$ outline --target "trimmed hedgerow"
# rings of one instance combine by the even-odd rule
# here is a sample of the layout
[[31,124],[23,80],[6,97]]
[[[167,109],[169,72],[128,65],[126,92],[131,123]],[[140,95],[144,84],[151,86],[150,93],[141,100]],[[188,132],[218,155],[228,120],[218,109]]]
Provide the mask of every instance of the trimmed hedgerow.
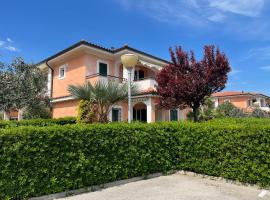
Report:
[[243,182],[265,186],[270,186],[270,126],[242,126],[234,125],[228,126],[216,123],[214,125],[204,123],[198,124],[197,123],[166,123],[144,124],[139,123],[129,124],[122,123],[83,125],[73,125],[46,127],[22,127],[0,130],[0,199],[21,199],[69,190],[147,174],[157,172],[165,172],[171,170],[186,170],[214,176],[218,176]]
[[58,125],[75,124],[76,122],[76,118],[74,117],[63,117],[65,118],[49,119],[35,119],[16,121],[7,121],[1,120],[0,123],[0,128],[6,128],[22,126],[41,126],[39,127],[47,126]]

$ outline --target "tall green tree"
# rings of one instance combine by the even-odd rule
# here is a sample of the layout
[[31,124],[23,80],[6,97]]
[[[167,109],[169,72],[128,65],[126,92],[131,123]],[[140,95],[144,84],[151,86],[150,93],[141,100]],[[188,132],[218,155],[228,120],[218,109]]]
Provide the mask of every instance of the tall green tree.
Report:
[[0,109],[6,112],[12,109],[17,109],[19,110],[25,108],[41,96],[45,96],[46,92],[47,77],[45,72],[41,71],[36,65],[32,64],[25,63],[21,57],[15,59],[9,64],[5,64],[1,63],[0,68]]
[[[122,83],[120,84],[114,81],[107,81],[109,82],[101,81],[97,81],[96,83],[92,85],[89,81],[83,85],[70,85],[68,89],[69,93],[75,97],[81,100],[84,100],[89,102],[89,106],[93,106],[93,109],[89,108],[89,110],[95,110],[97,113],[97,117],[96,121],[99,122],[108,122],[108,116],[110,108],[110,107],[119,102],[127,99],[128,95],[128,84],[126,83]],[[132,93],[136,93],[136,88],[132,85]]]

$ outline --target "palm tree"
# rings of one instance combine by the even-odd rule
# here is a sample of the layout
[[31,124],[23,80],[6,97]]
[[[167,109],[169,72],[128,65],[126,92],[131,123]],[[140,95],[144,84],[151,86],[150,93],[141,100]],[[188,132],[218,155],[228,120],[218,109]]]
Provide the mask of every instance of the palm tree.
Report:
[[[78,99],[87,101],[91,104],[97,108],[98,117],[97,121],[100,122],[108,122],[108,117],[110,107],[119,102],[127,99],[128,95],[128,84],[126,83],[118,83],[114,81],[98,81],[93,85],[89,82],[88,82],[83,85],[69,85],[68,90],[71,95]],[[133,93],[137,92],[134,86],[132,86],[132,93]]]

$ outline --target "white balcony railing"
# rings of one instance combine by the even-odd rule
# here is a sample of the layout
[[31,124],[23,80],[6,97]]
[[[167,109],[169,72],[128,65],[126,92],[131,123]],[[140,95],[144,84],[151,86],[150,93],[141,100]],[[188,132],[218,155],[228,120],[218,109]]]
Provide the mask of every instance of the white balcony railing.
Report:
[[270,111],[270,108],[266,106],[261,106],[263,107],[259,107],[260,109],[265,111],[268,112]]
[[157,84],[154,78],[144,78],[146,79],[135,81],[134,80],[134,85],[136,86],[138,90],[147,90],[149,88],[154,88]]

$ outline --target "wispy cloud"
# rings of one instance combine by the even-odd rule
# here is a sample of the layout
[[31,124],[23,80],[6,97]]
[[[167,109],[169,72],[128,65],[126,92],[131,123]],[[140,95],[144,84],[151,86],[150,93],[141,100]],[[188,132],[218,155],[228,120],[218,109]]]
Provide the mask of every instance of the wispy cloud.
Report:
[[212,22],[221,22],[225,20],[228,15],[232,14],[250,17],[255,17],[259,16],[263,8],[265,0],[146,0],[116,0],[121,4],[124,9],[129,10],[133,8],[140,10],[147,15],[160,21],[175,23],[185,22],[189,23],[193,25],[199,25],[206,24],[211,21]]
[[241,72],[242,71],[234,68],[232,68],[231,73],[230,71],[229,75],[233,76]]
[[267,19],[263,17],[264,12],[270,2],[263,0],[114,0],[125,10],[129,12],[140,13],[159,22],[176,26],[196,28],[202,33],[209,31],[217,31],[222,34],[237,36],[241,40],[250,40],[254,39],[263,41],[270,40],[270,32],[269,34],[270,25]]
[[240,60],[243,61],[244,61],[255,58],[258,59],[262,60],[266,60],[270,59],[270,46],[267,46],[263,47],[253,48],[248,51],[247,56],[246,56],[242,59]]
[[224,12],[229,12],[235,14],[252,17],[256,17],[259,16],[263,8],[264,4],[264,0],[214,0],[210,1],[210,7],[212,7],[220,10]]
[[268,71],[270,71],[270,65],[266,65],[268,66],[264,66],[260,68],[260,69]]
[[8,50],[12,52],[17,52],[21,51],[17,48],[13,46],[7,46],[3,47],[7,50]]
[[8,37],[6,40],[8,41],[6,42],[12,43],[14,41]]
[[0,49],[2,49],[12,52],[20,52],[20,49],[14,46],[12,43],[14,43],[13,39],[12,41],[11,38],[7,37],[5,41],[4,40],[0,40]]
[[6,43],[4,41],[0,41],[0,48]]

